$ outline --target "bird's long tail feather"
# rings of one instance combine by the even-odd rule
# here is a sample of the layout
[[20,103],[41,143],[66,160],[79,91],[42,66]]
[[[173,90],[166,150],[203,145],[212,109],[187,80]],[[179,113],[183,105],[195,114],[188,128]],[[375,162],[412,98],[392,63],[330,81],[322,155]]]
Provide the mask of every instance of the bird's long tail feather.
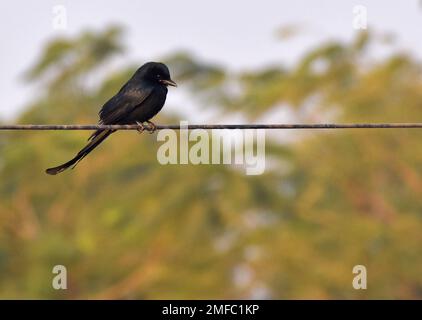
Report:
[[89,142],[83,149],[79,151],[75,157],[69,161],[59,166],[47,169],[46,173],[51,175],[55,175],[62,172],[70,167],[74,168],[78,163],[80,161],[87,155],[92,151],[112,133],[115,131],[113,130],[109,130],[99,129],[90,137]]

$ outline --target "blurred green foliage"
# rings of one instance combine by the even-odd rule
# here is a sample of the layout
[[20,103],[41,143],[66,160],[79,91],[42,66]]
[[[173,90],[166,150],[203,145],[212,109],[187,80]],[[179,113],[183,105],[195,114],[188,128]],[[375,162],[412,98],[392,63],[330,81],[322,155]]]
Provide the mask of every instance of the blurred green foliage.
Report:
[[[186,165],[160,166],[155,158],[158,146],[154,136],[119,131],[74,170],[55,177],[44,175],[45,168],[69,158],[84,144],[88,132],[77,131],[1,133],[0,141],[0,298],[7,298],[300,298],[422,298],[422,201],[422,150],[419,130],[369,130],[324,132],[276,131],[267,133],[267,171],[261,176],[245,176],[244,172],[222,165]],[[351,43],[330,42],[312,50],[290,69],[280,65],[239,73],[230,73],[222,67],[202,62],[183,52],[165,58],[175,78],[203,108],[219,106],[221,115],[239,114],[252,121],[270,116],[273,122],[282,122],[276,111],[289,107],[297,120],[323,122],[420,122],[422,118],[422,82],[420,64],[411,57],[399,53],[380,61],[369,61],[365,53],[373,41],[368,33],[362,33]],[[100,106],[117,91],[135,69],[130,65],[118,72],[104,72],[111,59],[124,50],[119,27],[112,27],[101,33],[86,32],[73,39],[58,39],[50,43],[26,76],[43,89],[19,119],[18,123],[94,123]],[[55,291],[51,285],[53,265],[64,264],[68,271],[68,291]],[[368,290],[352,289],[352,267],[361,264],[368,268]],[[177,115],[158,115],[158,123],[177,122]],[[279,143],[282,135],[291,135],[290,143]]]

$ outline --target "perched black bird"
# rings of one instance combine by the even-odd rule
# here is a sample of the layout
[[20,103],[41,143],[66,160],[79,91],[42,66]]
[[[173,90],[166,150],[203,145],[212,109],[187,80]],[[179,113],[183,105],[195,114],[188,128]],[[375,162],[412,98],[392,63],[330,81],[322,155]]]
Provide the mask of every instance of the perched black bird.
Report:
[[[165,64],[154,62],[148,62],[139,68],[127,83],[122,87],[118,93],[105,103],[99,113],[100,119],[99,123],[104,125],[121,124],[138,124],[140,127],[139,131],[141,132],[145,129],[144,122],[149,123],[148,130],[155,130],[155,125],[149,120],[157,114],[162,108],[165,102],[168,89],[167,86],[177,86],[170,76],[169,70]],[[63,171],[70,167],[75,167],[79,161],[80,161],[93,150],[111,134],[116,130],[111,130],[99,129],[90,136],[89,142],[73,159],[57,167],[46,169],[47,174],[54,175]]]

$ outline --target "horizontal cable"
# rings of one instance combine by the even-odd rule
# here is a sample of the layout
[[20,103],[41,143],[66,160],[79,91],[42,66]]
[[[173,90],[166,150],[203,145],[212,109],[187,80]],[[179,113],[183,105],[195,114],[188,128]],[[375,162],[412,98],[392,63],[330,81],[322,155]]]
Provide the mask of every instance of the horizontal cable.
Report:
[[[422,123],[363,123],[341,124],[329,123],[327,124],[195,124],[182,127],[184,129],[265,129],[365,129],[363,128],[372,129],[414,128],[422,128]],[[0,130],[6,131],[7,130],[95,130],[102,129],[125,130],[136,130],[140,128],[138,125],[36,125],[29,124],[25,125],[0,125]],[[179,125],[156,125],[156,130],[169,129],[180,130],[181,126]]]

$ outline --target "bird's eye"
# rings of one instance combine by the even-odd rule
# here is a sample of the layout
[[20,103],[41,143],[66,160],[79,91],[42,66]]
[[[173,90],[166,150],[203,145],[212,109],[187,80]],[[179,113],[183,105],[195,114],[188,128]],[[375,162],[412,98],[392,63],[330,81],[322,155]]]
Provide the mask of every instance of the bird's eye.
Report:
[[158,73],[156,77],[158,78],[156,79],[158,79],[162,78],[161,77],[160,73],[159,75]]

